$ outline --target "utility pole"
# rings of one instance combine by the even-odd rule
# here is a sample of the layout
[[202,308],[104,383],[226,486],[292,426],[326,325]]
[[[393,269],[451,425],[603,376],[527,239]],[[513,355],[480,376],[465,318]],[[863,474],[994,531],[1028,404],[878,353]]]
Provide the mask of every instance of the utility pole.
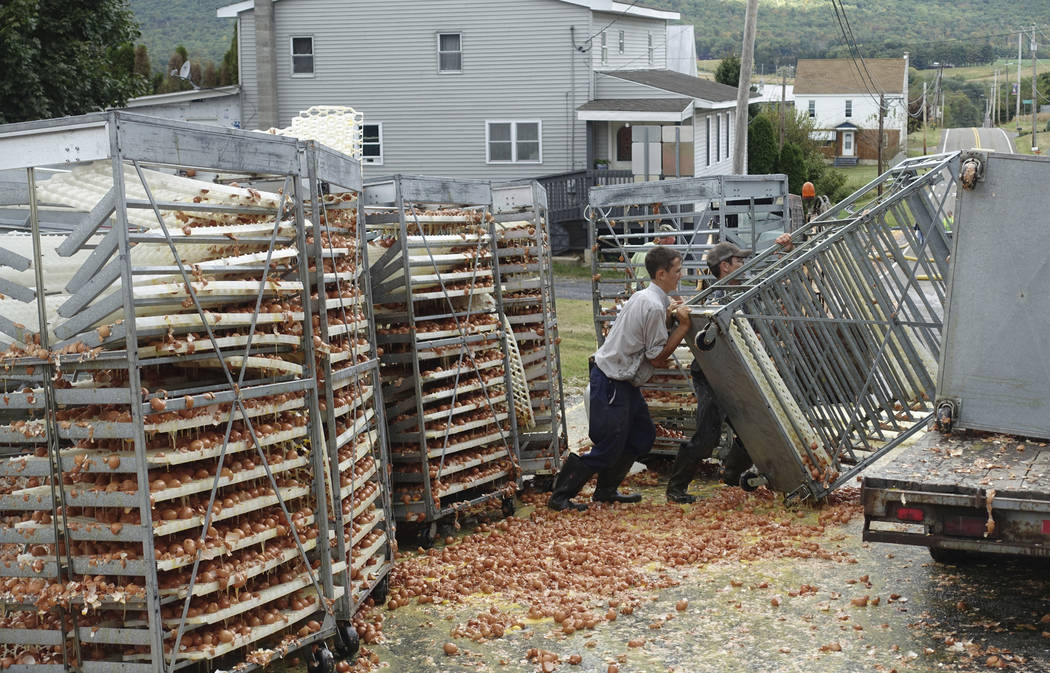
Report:
[[1037,67],[1037,54],[1036,31],[1036,26],[1032,25],[1032,30],[1031,44],[1032,62],[1032,151],[1034,155],[1038,150],[1037,135],[1037,110],[1038,110],[1036,73]]
[[998,99],[999,95],[998,93],[999,89],[998,78],[998,69],[996,68],[994,72],[993,81],[993,96],[992,119],[992,127],[994,128],[998,126]]
[[747,0],[744,31],[738,87],[737,104],[735,119],[736,127],[734,136],[735,142],[733,165],[733,173],[739,175],[747,175],[747,132],[748,108],[750,93],[750,82],[753,70],[754,58],[754,48],[757,19],[758,0]]
[[924,156],[928,154],[927,143],[927,84],[924,79],[923,84],[922,106],[923,116],[923,154]]
[[784,107],[785,109],[786,87],[786,76],[787,72],[786,67],[782,66],[781,69],[782,82],[781,97],[778,108],[779,116],[779,136],[778,149],[782,149],[784,142],[785,124]]
[[1018,57],[1017,62],[1016,99],[1016,108],[1015,117],[1018,135],[1020,135],[1021,129],[1021,119],[1020,115],[1021,107],[1021,89],[1020,91],[1021,75],[1022,45],[1022,32],[1019,30],[1018,37]]
[[[884,125],[885,107],[884,94],[880,93],[879,100],[878,134],[877,145],[878,176],[883,174],[883,143]],[[882,196],[882,186],[880,182],[878,192]]]

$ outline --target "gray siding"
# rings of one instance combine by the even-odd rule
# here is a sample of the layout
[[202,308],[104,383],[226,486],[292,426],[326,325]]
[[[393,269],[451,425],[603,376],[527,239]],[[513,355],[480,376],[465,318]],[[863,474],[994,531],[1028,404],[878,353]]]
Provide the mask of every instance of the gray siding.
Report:
[[[592,26],[590,10],[555,0],[522,0],[512,3],[484,3],[468,0],[400,0],[393,12],[390,0],[286,0],[275,3],[279,119],[283,127],[298,112],[314,105],[348,105],[363,113],[366,123],[383,123],[384,164],[366,167],[366,175],[408,173],[504,179],[542,175],[586,166],[586,126],[575,119],[575,108],[587,101],[591,82],[589,57],[573,50],[569,26],[586,37]],[[542,121],[542,163],[486,164],[485,120]],[[462,36],[462,74],[437,73],[436,33],[459,32]],[[314,77],[291,77],[289,46],[291,36],[314,36]],[[255,42],[245,29],[242,55],[251,61]],[[240,25],[250,28],[252,12],[244,12]],[[247,99],[243,113],[248,120],[254,107]],[[655,32],[663,33],[663,22],[652,22]]]
[[241,88],[241,127],[247,129],[254,129],[258,127],[258,82],[255,64],[255,25],[253,12],[246,12],[238,15],[238,53],[239,81]]
[[[608,64],[601,64],[601,42],[600,33],[594,37],[591,53],[594,70],[631,69],[662,68],[666,67],[666,21],[625,16],[607,13],[594,12],[592,34],[609,25],[604,29],[607,36],[608,54]],[[648,57],[648,33],[652,33],[654,52],[653,62],[650,64]],[[621,30],[625,33],[625,50],[623,55],[618,52],[618,37]]]
[[[734,114],[732,110],[724,111],[705,111],[696,111],[694,118],[694,171],[696,176],[715,175],[727,175],[733,173],[732,150],[735,140],[733,136]],[[710,118],[710,146],[708,145],[707,122]],[[726,155],[727,129],[729,147],[728,158]],[[720,134],[717,145],[715,139],[716,128]],[[708,152],[710,152],[710,164],[708,164]],[[718,156],[714,155],[717,146]]]
[[658,98],[687,98],[687,96],[629,81],[612,76],[599,73],[595,74],[596,87],[595,92],[595,99],[635,99]]

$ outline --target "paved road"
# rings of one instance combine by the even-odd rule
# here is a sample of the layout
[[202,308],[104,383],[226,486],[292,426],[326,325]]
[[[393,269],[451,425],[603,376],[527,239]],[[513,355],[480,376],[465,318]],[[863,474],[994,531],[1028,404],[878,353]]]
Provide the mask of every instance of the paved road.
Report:
[[941,151],[946,152],[976,148],[1005,153],[1014,153],[1013,139],[1002,128],[972,128],[956,128],[946,129],[942,138]]

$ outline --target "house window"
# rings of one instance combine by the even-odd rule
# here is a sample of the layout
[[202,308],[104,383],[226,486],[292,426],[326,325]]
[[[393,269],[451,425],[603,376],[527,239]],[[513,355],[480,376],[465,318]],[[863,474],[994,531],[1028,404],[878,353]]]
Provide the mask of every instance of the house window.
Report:
[[618,34],[618,54],[625,54],[625,31],[620,30]]
[[705,143],[706,149],[706,165],[711,166],[711,116],[706,116],[706,139]]
[[601,64],[606,65],[608,62],[608,58],[607,35],[605,31],[602,31],[600,35],[600,52]]
[[649,65],[654,65],[654,51],[653,36],[650,31],[648,34],[648,61]]
[[714,155],[716,163],[720,159],[721,153],[720,147],[721,129],[721,114],[715,114],[715,130],[714,137],[715,135]]
[[541,140],[541,121],[488,121],[486,127],[487,163],[542,163]]
[[616,135],[616,161],[621,162],[628,162],[632,160],[632,132],[631,127],[626,125],[619,128]]
[[313,37],[293,36],[290,41],[291,57],[291,75],[294,77],[300,77],[304,76],[309,77],[314,75],[314,60]]
[[731,116],[727,112],[724,125],[725,129],[725,140],[724,144],[725,152],[724,158],[729,158],[730,154],[730,120]]
[[457,73],[462,72],[462,54],[461,33],[438,33],[438,48],[439,72],[446,73]]
[[848,99],[845,102],[845,117],[848,118],[852,117],[853,108],[852,104],[852,100]]
[[383,165],[383,142],[382,123],[375,124],[362,124],[362,163],[368,164]]
[[808,100],[808,116],[811,118],[815,118],[816,114],[815,113],[815,100]]

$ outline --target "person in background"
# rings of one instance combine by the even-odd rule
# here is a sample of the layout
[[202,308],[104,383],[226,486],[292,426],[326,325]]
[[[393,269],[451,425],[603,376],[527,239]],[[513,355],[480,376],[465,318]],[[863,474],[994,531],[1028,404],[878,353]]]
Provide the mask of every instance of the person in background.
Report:
[[[697,473],[701,461],[711,456],[721,439],[722,427],[727,415],[718,406],[709,383],[700,368],[698,361],[694,360],[689,370],[698,404],[696,414],[696,431],[691,439],[680,447],[671,471],[666,490],[667,502],[686,504],[695,502],[696,497],[687,493],[688,486]],[[753,251],[741,249],[729,242],[721,242],[712,247],[706,254],[705,260],[716,281],[722,279],[740,268]],[[735,486],[741,483],[741,477],[753,464],[749,454],[736,436],[732,446],[723,460],[722,477],[725,484]],[[781,247],[783,252],[790,251],[793,246],[790,234],[784,233],[777,237],[775,243]],[[711,298],[711,302],[720,303],[724,298],[724,291],[716,290]]]
[[672,234],[676,231],[672,225],[668,224],[662,224],[657,227],[657,232],[664,234],[671,233],[672,235],[657,236],[651,241],[645,243],[646,249],[640,250],[632,255],[630,262],[637,284],[637,289],[643,289],[646,281],[650,280],[650,275],[646,269],[645,264],[645,259],[646,255],[653,246],[669,246],[675,243],[676,237]]
[[[677,290],[682,274],[682,255],[669,248],[659,245],[646,253],[645,264],[651,281],[645,289],[634,293],[621,308],[605,341],[594,356],[590,376],[589,407],[589,436],[592,442],[592,449],[584,455],[569,453],[556,478],[547,506],[554,510],[584,510],[588,506],[571,501],[593,474],[599,473],[593,497],[594,502],[628,503],[641,501],[640,494],[621,494],[618,489],[636,459],[648,454],[656,437],[655,427],[639,387],[646,383],[657,368],[666,367],[668,359],[686,335],[689,325],[689,310],[677,300],[673,302],[669,295]],[[672,331],[668,333],[668,319],[673,315],[679,321]]]

